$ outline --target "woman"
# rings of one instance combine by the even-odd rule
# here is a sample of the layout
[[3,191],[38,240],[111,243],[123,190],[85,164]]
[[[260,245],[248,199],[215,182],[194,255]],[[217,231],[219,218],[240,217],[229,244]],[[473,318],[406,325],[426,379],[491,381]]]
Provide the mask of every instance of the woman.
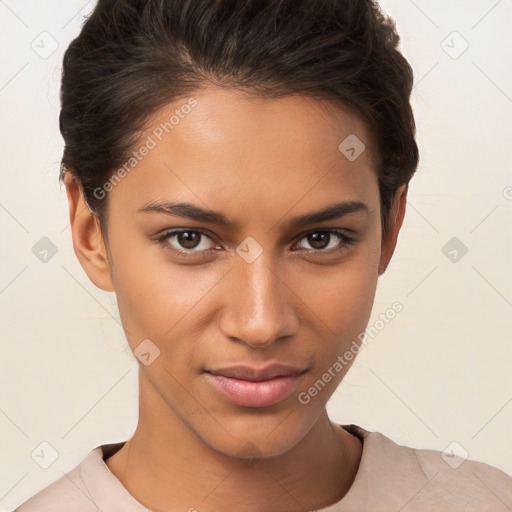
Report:
[[139,363],[139,421],[134,435],[127,442],[96,447],[76,468],[20,506],[18,511],[224,511],[341,511],[506,510],[512,507],[511,478],[500,470],[474,461],[448,465],[439,452],[401,447],[379,433],[330,421],[325,405],[352,364],[371,313],[378,279],[390,262],[404,217],[408,185],[419,163],[414,120],[409,101],[413,80],[411,67],[397,49],[399,39],[392,23],[371,0],[259,0],[236,2],[225,0],[101,0],[64,57],[60,125],[65,144],[61,177],[66,186],[75,252],[92,282],[101,289],[115,292],[128,342]]

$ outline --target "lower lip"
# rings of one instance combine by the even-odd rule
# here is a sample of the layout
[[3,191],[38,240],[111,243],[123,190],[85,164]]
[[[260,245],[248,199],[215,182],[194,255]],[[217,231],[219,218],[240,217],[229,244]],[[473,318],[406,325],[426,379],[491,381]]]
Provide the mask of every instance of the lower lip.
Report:
[[299,382],[299,376],[282,376],[263,381],[251,381],[243,380],[216,375],[206,372],[207,380],[223,395],[239,406],[252,407],[265,407],[277,404],[292,394]]

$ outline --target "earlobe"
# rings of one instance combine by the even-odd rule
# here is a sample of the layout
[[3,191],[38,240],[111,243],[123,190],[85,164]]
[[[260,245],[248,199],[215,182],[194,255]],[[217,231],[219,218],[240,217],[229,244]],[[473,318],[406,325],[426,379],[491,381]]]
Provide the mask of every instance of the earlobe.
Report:
[[399,232],[401,228],[405,215],[408,186],[407,184],[402,184],[395,193],[391,209],[388,220],[386,232],[383,237],[381,247],[381,256],[378,274],[380,275],[384,273],[388,266],[395,249]]
[[72,234],[73,248],[81,264],[91,281],[102,290],[109,291],[114,291],[112,276],[105,243],[101,231],[98,217],[92,212],[84,198],[79,181],[72,172],[66,171],[63,180],[66,188],[69,210],[69,216]]

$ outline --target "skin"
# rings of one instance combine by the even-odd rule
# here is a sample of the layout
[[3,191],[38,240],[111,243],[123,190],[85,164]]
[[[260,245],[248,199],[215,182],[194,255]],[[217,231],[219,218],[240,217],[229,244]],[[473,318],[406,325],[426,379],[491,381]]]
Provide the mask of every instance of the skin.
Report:
[[[75,253],[92,282],[103,290],[115,291],[127,339],[132,351],[148,337],[161,353],[148,367],[139,361],[139,421],[134,435],[121,450],[107,460],[107,466],[137,500],[155,512],[177,510],[271,512],[315,510],[340,501],[355,479],[362,452],[361,442],[328,418],[325,406],[351,365],[347,365],[307,404],[300,403],[297,395],[311,387],[368,325],[378,279],[390,262],[405,213],[407,187],[403,184],[396,193],[386,236],[382,237],[378,183],[371,152],[372,144],[363,124],[357,116],[340,110],[328,102],[293,96],[277,99],[259,99],[241,92],[210,87],[193,95],[199,104],[108,194],[107,241],[102,237],[96,217],[87,209],[76,179],[69,173],[65,179]],[[261,367],[273,361],[306,368],[295,393],[276,405],[259,408],[237,406],[221,395],[207,382],[204,369],[241,363]],[[222,212],[237,228],[153,212],[137,211],[151,201],[178,201]],[[290,228],[289,220],[343,201],[363,201],[369,212],[355,212],[334,220]],[[368,148],[354,161],[349,161],[337,148],[349,134],[356,134]],[[155,237],[175,228],[204,229],[208,234],[192,243],[175,236],[162,245]],[[256,260],[248,264],[235,250],[250,235],[264,250]],[[321,229],[339,229],[357,239],[349,245],[332,235],[316,243],[309,235]],[[162,108],[148,122],[145,137],[187,99]],[[173,254],[171,247],[197,254],[187,258]],[[213,251],[197,255],[202,248]],[[339,253],[328,250],[343,247]]]

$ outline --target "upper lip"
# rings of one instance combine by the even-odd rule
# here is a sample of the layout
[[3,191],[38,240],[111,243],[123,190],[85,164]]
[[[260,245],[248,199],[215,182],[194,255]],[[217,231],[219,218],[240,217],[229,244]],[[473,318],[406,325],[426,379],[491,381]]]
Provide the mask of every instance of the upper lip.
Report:
[[281,376],[297,376],[305,372],[306,370],[288,365],[280,364],[274,364],[261,368],[256,368],[246,365],[242,365],[206,370],[210,374],[243,380],[252,381],[260,381],[269,380]]

